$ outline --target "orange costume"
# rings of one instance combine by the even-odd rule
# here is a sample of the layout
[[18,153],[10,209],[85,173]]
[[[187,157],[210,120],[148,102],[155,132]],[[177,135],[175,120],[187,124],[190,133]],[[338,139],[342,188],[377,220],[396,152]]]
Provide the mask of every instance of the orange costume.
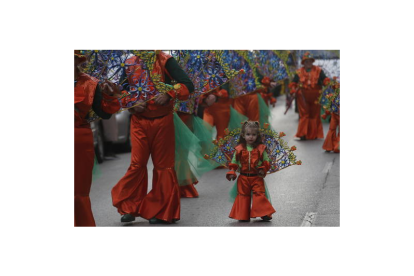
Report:
[[[324,73],[320,67],[312,66],[311,70],[307,70],[303,67],[297,70],[293,80],[289,85],[292,93],[296,93],[296,101],[298,105],[299,113],[300,117],[297,132],[295,136],[305,140],[311,140],[319,138],[324,138],[322,124],[320,116],[321,106],[318,101],[323,82],[326,77]],[[308,59],[315,60],[306,52],[302,60],[302,64]]]
[[[339,153],[339,146],[340,136],[339,127],[340,117],[338,113],[332,112],[331,115],[331,119],[330,123],[329,130],[325,139],[325,141],[322,147],[324,150],[329,151],[333,151],[337,153]],[[336,135],[336,131],[338,127],[338,132]]]
[[[132,217],[140,216],[149,220],[153,219],[170,223],[180,219],[180,194],[174,167],[175,151],[175,137],[173,117],[173,99],[164,105],[156,105],[151,99],[143,112],[134,114],[131,119],[131,141],[132,145],[131,158],[131,163],[125,175],[112,189],[112,198],[113,204],[121,215]],[[172,90],[167,94],[174,98],[184,100],[188,99],[189,93],[194,90],[192,82],[171,56],[161,52],[157,52],[152,72],[161,76],[161,82],[170,83],[172,78],[182,85],[179,89]],[[134,56],[127,60],[125,64],[135,64],[127,68],[128,84],[138,86],[147,81],[147,87],[155,87],[154,82],[148,75],[141,58]],[[147,195],[148,183],[147,164],[150,154],[154,165],[153,174],[152,189]]]
[[266,146],[260,143],[255,149],[249,146],[245,147],[243,144],[239,144],[235,149],[233,161],[228,167],[232,170],[227,173],[226,177],[232,175],[236,175],[235,171],[240,167],[240,174],[237,180],[237,195],[230,213],[229,217],[238,220],[247,221],[251,218],[260,217],[271,217],[272,214],[276,212],[267,198],[265,194],[265,188],[264,179],[258,176],[258,169],[263,169],[266,173],[269,169],[270,165],[265,151]]
[[75,134],[74,141],[75,157],[74,161],[75,175],[75,189],[74,194],[75,216],[75,226],[95,226],[89,195],[92,182],[92,171],[94,164],[94,156],[95,156],[92,131],[90,127],[90,123],[87,120],[89,112],[91,108],[100,116],[105,119],[109,119],[111,115],[120,109],[120,105],[117,98],[100,92],[98,84],[98,80],[82,72],[75,83],[75,125],[74,130]]
[[[219,88],[212,92],[215,96],[219,99],[212,105],[204,109],[203,120],[210,124],[212,126],[216,126],[217,132],[216,140],[217,139],[223,138],[225,135],[225,129],[228,127],[230,119],[230,107],[232,103],[232,99],[229,98],[228,91],[223,88]],[[201,99],[202,100],[210,94],[209,92],[207,95],[203,95]]]

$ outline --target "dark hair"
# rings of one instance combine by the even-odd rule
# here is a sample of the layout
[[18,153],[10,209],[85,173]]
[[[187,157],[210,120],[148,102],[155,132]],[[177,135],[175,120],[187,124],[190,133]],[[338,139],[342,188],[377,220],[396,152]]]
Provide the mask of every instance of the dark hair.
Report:
[[243,144],[245,148],[246,146],[246,141],[243,135],[245,135],[246,129],[247,128],[252,128],[257,129],[257,138],[253,145],[254,148],[258,146],[260,144],[262,144],[262,138],[259,129],[260,129],[260,125],[259,122],[255,121],[245,121],[243,124],[239,140],[239,144]]

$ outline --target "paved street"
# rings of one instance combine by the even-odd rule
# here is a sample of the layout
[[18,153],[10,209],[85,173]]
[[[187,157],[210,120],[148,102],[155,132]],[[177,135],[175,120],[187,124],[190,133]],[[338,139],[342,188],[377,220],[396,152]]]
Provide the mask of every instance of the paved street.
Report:
[[[298,114],[294,112],[293,108],[284,116],[285,100],[283,95],[278,98],[277,106],[271,109],[272,113],[271,124],[276,131],[282,131],[286,133],[285,139],[290,146],[297,145],[296,155],[298,160],[302,160],[302,166],[293,166],[274,174],[268,175],[265,179],[271,195],[271,202],[276,211],[271,222],[263,222],[259,219],[253,219],[248,223],[241,223],[228,217],[232,204],[229,200],[228,193],[234,182],[230,182],[225,179],[226,169],[213,170],[203,175],[196,187],[199,193],[200,198],[187,198],[181,199],[181,220],[172,225],[150,225],[147,220],[140,218],[131,223],[120,223],[120,216],[112,205],[111,194],[111,189],[125,173],[130,163],[130,153],[119,153],[117,159],[106,161],[100,165],[101,177],[93,182],[91,192],[92,207],[97,226],[179,227],[184,226],[236,226],[240,227],[309,226],[340,226],[340,187],[339,183],[340,173],[340,154],[326,153],[322,148],[323,140],[305,141],[297,141],[292,138],[296,132],[298,120]],[[152,174],[152,167],[151,159],[148,165],[149,190],[151,186]],[[328,132],[329,123],[324,123],[324,135]]]

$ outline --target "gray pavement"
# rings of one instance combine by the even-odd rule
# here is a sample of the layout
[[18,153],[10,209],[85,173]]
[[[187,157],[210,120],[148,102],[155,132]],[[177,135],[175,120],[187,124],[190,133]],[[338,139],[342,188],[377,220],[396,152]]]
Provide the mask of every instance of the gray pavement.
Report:
[[[297,128],[298,116],[293,109],[283,116],[285,100],[283,95],[278,98],[277,106],[271,109],[272,113],[271,124],[276,131],[282,131],[286,133],[285,139],[290,146],[296,145],[297,149],[296,153],[298,160],[302,160],[302,166],[293,166],[274,174],[269,175],[265,178],[271,197],[272,204],[276,211],[271,222],[263,222],[259,219],[254,219],[248,223],[243,223],[233,220],[228,217],[232,204],[229,200],[228,192],[235,182],[230,182],[225,179],[226,169],[219,169],[211,171],[203,175],[196,187],[199,193],[200,198],[181,198],[181,220],[172,225],[150,225],[147,220],[140,218],[131,223],[120,223],[120,216],[112,205],[111,194],[111,189],[124,175],[129,165],[130,159],[130,153],[121,153],[116,160],[108,160],[99,165],[103,176],[93,182],[90,196],[97,226],[179,227],[184,226],[227,226],[250,227],[301,226],[306,213],[316,213],[310,226],[340,226],[340,209],[339,205],[340,191],[339,181],[340,177],[340,154],[327,153],[321,148],[324,140],[304,141],[292,140]],[[148,166],[149,188],[151,188],[152,172],[153,167],[150,159]],[[328,131],[329,123],[324,123],[324,134]]]

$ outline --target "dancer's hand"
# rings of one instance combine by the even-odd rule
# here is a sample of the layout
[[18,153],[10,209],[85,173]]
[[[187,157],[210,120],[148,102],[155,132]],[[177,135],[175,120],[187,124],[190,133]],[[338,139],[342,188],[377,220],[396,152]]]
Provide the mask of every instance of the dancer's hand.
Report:
[[103,93],[110,96],[119,98],[121,95],[119,88],[117,85],[107,80],[104,81],[104,82],[100,84],[100,88],[102,92]]
[[209,106],[213,105],[216,101],[217,97],[215,95],[211,94],[209,95],[208,95],[206,99],[204,99],[205,104],[208,106]]
[[235,173],[232,171],[231,171],[227,173],[226,176],[227,180],[229,181],[233,181],[237,178],[236,173]]
[[259,169],[258,172],[258,176],[264,178],[265,176],[265,171],[263,169]]
[[165,93],[161,93],[159,96],[158,95],[154,101],[155,104],[160,105],[164,105],[171,99],[171,95],[170,97],[169,95]]
[[137,103],[138,105],[132,108],[128,109],[128,110],[131,114],[140,113],[144,111],[146,107],[147,103],[146,102],[138,101]]

